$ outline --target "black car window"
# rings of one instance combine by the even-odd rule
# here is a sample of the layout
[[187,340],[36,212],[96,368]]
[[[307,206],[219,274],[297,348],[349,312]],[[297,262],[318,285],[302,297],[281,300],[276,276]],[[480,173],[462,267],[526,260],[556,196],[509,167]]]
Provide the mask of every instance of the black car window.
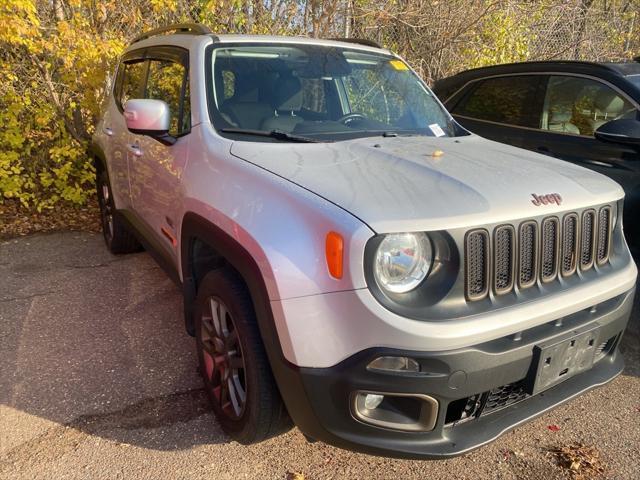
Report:
[[138,61],[128,62],[121,65],[122,77],[121,84],[117,86],[116,100],[120,109],[122,110],[125,104],[129,99],[136,98],[142,98],[145,79],[146,67],[146,61],[142,61]]
[[170,126],[169,133],[173,135],[178,135],[190,129],[190,121],[189,102],[187,84],[188,79],[186,69],[182,64],[168,60],[151,60],[150,63],[145,98],[162,100],[168,104],[170,111]]
[[541,76],[510,76],[491,78],[483,81],[453,109],[453,113],[477,119],[497,122],[514,125],[530,127],[539,127],[539,119],[536,118],[534,104]]
[[541,125],[543,129],[556,132],[589,136],[593,136],[594,131],[608,121],[621,118],[636,118],[636,108],[618,92],[601,82],[588,78],[558,75],[549,77],[544,103]]

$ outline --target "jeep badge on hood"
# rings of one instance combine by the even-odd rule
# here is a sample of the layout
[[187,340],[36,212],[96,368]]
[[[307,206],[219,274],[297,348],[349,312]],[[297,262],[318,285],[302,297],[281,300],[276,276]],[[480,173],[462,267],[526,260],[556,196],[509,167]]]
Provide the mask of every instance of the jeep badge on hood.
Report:
[[545,205],[552,203],[559,205],[561,205],[562,201],[562,197],[558,193],[554,193],[542,195],[537,195],[532,193],[533,200],[530,201],[536,206]]

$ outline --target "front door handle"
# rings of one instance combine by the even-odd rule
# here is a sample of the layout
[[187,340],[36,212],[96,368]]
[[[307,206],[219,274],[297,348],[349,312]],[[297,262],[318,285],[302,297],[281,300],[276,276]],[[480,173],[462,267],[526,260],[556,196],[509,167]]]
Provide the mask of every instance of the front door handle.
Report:
[[108,136],[113,136],[113,131],[110,127],[104,126],[103,128],[103,132]]
[[127,148],[134,156],[138,157],[142,156],[142,151],[140,148],[138,143],[134,143],[132,144],[127,144]]
[[549,153],[549,148],[545,146],[539,146],[538,148],[537,146],[537,151],[544,153]]
[[613,168],[616,166],[613,164],[601,161],[588,159],[587,161],[586,159],[586,163],[593,164],[591,165],[609,168]]

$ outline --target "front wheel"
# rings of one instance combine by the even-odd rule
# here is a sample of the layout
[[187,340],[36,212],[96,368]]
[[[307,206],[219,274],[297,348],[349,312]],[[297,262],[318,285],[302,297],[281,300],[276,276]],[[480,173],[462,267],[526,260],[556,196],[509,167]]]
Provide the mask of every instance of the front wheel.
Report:
[[200,371],[215,414],[223,430],[234,439],[243,444],[259,442],[289,429],[291,424],[273,377],[259,332],[250,296],[238,275],[232,269],[222,268],[208,273],[203,279],[198,290],[195,313],[196,342]]

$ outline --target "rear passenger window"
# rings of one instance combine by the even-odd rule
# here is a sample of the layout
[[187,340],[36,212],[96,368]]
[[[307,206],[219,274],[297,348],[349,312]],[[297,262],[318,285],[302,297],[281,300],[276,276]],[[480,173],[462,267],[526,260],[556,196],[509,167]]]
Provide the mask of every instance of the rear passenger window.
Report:
[[145,77],[145,73],[146,61],[137,61],[135,62],[126,63],[121,66],[124,70],[123,70],[121,87],[119,89],[119,97],[117,100],[121,109],[129,99],[143,98],[143,92]]
[[618,118],[636,118],[636,109],[631,103],[610,87],[602,83],[588,78],[567,76],[550,76],[548,84],[544,104],[541,125],[542,129],[562,133],[592,136],[595,130],[605,123]]
[[489,79],[484,81],[477,87],[453,109],[453,113],[476,119],[485,120],[514,125],[539,128],[540,124],[534,109],[536,95],[540,81],[540,76],[508,76]]
[[187,131],[190,129],[190,118],[187,75],[186,69],[182,64],[167,60],[151,60],[150,63],[145,98],[162,100],[168,104],[171,117],[169,133],[172,135],[178,135]]

